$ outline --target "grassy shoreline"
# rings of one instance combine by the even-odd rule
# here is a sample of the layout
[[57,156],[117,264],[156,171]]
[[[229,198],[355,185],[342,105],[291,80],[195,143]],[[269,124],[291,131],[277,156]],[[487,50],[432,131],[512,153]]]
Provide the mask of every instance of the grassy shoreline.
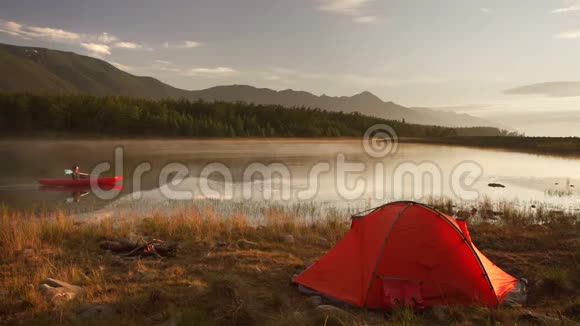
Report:
[[[524,308],[440,307],[419,314],[408,311],[378,312],[346,307],[347,313],[323,313],[316,310],[309,298],[302,295],[290,283],[290,278],[297,269],[321,256],[349,230],[348,218],[331,218],[313,221],[278,209],[266,211],[264,225],[253,226],[244,215],[221,216],[210,210],[193,207],[169,214],[152,214],[146,217],[130,216],[120,220],[104,219],[96,223],[82,223],[70,216],[59,214],[54,218],[39,218],[6,209],[0,211],[0,321],[11,323],[19,321],[29,324],[101,324],[103,320],[85,319],[77,313],[87,305],[104,304],[114,307],[115,313],[106,318],[108,324],[153,325],[171,321],[178,325],[204,324],[217,325],[368,325],[463,324],[527,324],[524,317],[529,310],[555,318],[580,321],[580,223],[552,219],[541,225],[522,225],[481,221],[471,226],[471,235],[478,248],[505,270],[528,279],[530,284],[528,306]],[[130,260],[122,259],[98,248],[102,239],[128,239],[136,241],[155,238],[180,244],[176,258]],[[38,283],[47,276],[80,286],[87,292],[79,299],[57,307],[47,303],[37,289]]]

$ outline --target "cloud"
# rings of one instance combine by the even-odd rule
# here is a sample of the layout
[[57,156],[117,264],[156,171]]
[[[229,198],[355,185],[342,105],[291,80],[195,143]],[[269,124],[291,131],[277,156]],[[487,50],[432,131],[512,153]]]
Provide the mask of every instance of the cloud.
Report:
[[59,42],[69,42],[81,39],[80,34],[54,28],[33,26],[26,26],[17,22],[0,20],[0,31],[11,35],[25,39],[30,39],[34,38],[43,39]]
[[163,45],[166,48],[185,49],[187,49],[196,48],[202,46],[203,44],[199,42],[188,40],[184,40],[186,41],[183,41],[178,44],[171,44],[168,42],[164,42]]
[[358,16],[360,17],[356,17],[352,20],[355,22],[365,24],[371,23],[375,23],[377,20],[377,18],[373,16]]
[[552,10],[552,13],[557,14],[569,13],[574,12],[580,12],[580,4],[576,5],[571,5],[567,7],[563,7]]
[[103,32],[105,33],[98,34],[96,37],[96,41],[98,41],[100,43],[111,43],[115,42],[119,40],[116,36],[108,34],[109,33]]
[[0,33],[5,33],[20,38],[29,40],[36,39],[51,42],[77,45],[87,50],[92,54],[97,55],[107,55],[111,54],[111,48],[138,49],[143,49],[142,45],[138,43],[120,40],[117,36],[112,35],[105,32],[94,34],[83,34],[56,28],[27,25],[18,22],[2,20],[0,18]]
[[138,49],[142,48],[142,45],[132,42],[118,42],[114,44],[114,47],[118,48],[131,49]]
[[184,41],[184,47],[187,48],[193,48],[201,46],[201,43],[193,41]]
[[492,14],[493,12],[494,11],[489,8],[482,7],[481,9],[480,7],[480,11],[485,14]]
[[169,61],[159,60],[155,60],[156,63],[165,64],[163,65],[168,65],[173,64]]
[[195,68],[191,68],[187,70],[182,74],[190,76],[209,77],[224,77],[233,75],[237,73],[235,69],[227,67],[214,67],[210,68],[202,67]]
[[66,31],[61,29],[57,29],[45,27],[37,27],[32,26],[28,27],[29,32],[26,34],[38,38],[43,38],[55,40],[76,40],[80,38],[80,35],[76,33]]
[[21,36],[22,30],[22,25],[12,21],[0,21],[0,32],[6,33],[15,36]]
[[560,33],[555,35],[555,38],[560,39],[576,39],[580,38],[580,30],[574,30],[572,31],[568,31]]
[[90,51],[93,55],[98,55],[96,56],[103,55],[109,55],[111,54],[109,46],[104,44],[92,43],[80,43],[81,46],[86,49]]
[[329,11],[345,15],[358,15],[361,9],[369,0],[320,0],[321,4],[320,3],[319,9],[325,11]]
[[365,8],[368,3],[373,0],[318,0],[319,4],[318,10],[334,13],[339,15],[348,16],[352,17],[353,22],[367,24],[377,22],[377,17],[369,15],[365,13]]
[[521,86],[503,91],[504,94],[513,95],[542,95],[552,97],[571,97],[580,96],[580,82],[576,81],[558,81],[554,82],[547,82]]

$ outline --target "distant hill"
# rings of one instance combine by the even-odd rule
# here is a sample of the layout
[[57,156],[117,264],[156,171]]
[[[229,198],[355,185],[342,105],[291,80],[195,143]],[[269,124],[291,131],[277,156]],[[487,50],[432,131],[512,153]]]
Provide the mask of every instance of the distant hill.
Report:
[[455,127],[478,126],[504,127],[489,121],[468,115],[447,111],[440,111],[424,108],[408,108],[392,102],[385,102],[370,92],[365,92],[349,97],[332,97],[324,95],[317,96],[307,92],[290,90],[277,91],[265,88],[257,88],[245,85],[233,85],[229,86],[218,86],[203,90],[191,91],[190,96],[204,100],[239,101],[250,102],[260,104],[274,104],[289,107],[301,106],[319,108],[330,111],[357,112],[367,115],[392,120],[404,120],[409,123]]
[[102,60],[69,52],[32,47],[23,47],[0,44],[0,91],[9,92],[26,92],[38,94],[50,94],[83,93],[99,96],[104,95],[119,95],[153,99],[170,97],[174,98],[187,96],[188,92],[165,84],[151,77],[140,77],[125,72]]
[[153,78],[137,76],[127,73],[102,60],[69,52],[33,47],[23,47],[4,44],[0,44],[0,92],[25,92],[37,94],[56,94],[79,93],[101,96],[106,95],[119,95],[147,99],[178,98],[212,100],[231,102],[240,101],[259,104],[273,104],[288,107],[305,107],[318,108],[330,111],[357,112],[367,115],[392,120],[404,120],[409,123],[455,127],[476,126],[484,126],[503,127],[489,121],[468,115],[420,108],[408,108],[392,102],[386,102],[369,92],[365,92],[349,97],[317,96],[304,91],[285,90],[280,91],[243,85],[217,86],[203,90],[189,91],[176,88],[163,83]]

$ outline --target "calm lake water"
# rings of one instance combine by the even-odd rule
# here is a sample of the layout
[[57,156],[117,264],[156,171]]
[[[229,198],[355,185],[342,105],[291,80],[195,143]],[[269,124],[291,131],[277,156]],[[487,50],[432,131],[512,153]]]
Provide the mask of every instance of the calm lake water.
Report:
[[[354,211],[376,206],[393,200],[408,199],[424,201],[429,197],[448,197],[458,201],[477,200],[486,196],[494,200],[517,200],[524,205],[540,202],[569,209],[580,209],[580,160],[560,157],[437,145],[399,144],[396,152],[376,159],[366,153],[360,140],[168,140],[150,141],[138,140],[76,141],[2,140],[0,146],[0,204],[11,207],[53,210],[57,208],[82,213],[107,210],[172,208],[210,202],[217,207],[253,206],[257,209],[263,205],[298,206],[316,206]],[[101,199],[90,190],[53,189],[40,187],[36,180],[40,178],[65,178],[63,170],[78,165],[88,173],[101,162],[111,163],[111,170],[103,175],[124,174],[123,190],[118,193],[111,191],[106,194],[114,198]],[[115,162],[115,148],[122,149],[122,161]],[[491,188],[488,183],[502,184],[506,188]],[[176,172],[176,168],[186,169],[183,176]],[[147,172],[134,174],[137,167]]]

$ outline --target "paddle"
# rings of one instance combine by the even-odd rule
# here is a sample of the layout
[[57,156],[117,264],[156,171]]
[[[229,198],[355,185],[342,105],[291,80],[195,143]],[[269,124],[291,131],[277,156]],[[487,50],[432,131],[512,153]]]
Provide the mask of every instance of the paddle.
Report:
[[[74,172],[73,171],[69,169],[65,169],[64,172],[65,175],[72,175]],[[79,175],[85,178],[88,178],[89,176],[89,174],[83,173],[79,173]]]

